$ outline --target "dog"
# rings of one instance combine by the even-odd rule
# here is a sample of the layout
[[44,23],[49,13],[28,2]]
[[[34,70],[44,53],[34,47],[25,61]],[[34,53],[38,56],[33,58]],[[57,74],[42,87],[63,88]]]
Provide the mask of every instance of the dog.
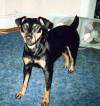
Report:
[[23,38],[24,42],[23,60],[24,66],[23,71],[24,75],[23,82],[22,86],[20,90],[16,95],[16,98],[19,99],[24,96],[26,91],[31,74],[32,68],[33,66],[37,67],[42,68],[45,77],[45,81],[46,85],[44,94],[42,99],[41,106],[49,106],[50,98],[50,91],[52,82],[53,72],[54,63],[62,54],[64,58],[64,65],[66,69],[67,67],[69,72],[73,72],[75,68],[77,53],[79,46],[80,39],[78,34],[77,29],[79,22],[79,18],[77,15],[74,19],[74,20],[70,26],[64,25],[53,28],[53,23],[47,19],[42,17],[34,18],[27,18],[25,15],[24,17],[18,18],[15,21],[15,22],[18,26],[20,29],[21,34]]

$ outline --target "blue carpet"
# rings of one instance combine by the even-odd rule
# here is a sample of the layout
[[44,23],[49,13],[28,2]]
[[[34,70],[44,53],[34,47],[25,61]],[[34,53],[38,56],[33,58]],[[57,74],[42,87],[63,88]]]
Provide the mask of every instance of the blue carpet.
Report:
[[[62,57],[58,59],[55,63],[53,80],[51,92],[51,99],[50,106],[100,106],[100,50],[93,49],[89,48],[84,48],[86,49],[79,50],[77,60],[77,66],[76,71],[72,74],[68,74],[66,70],[66,69],[63,68],[63,61]],[[0,36],[0,106],[40,106],[41,99],[44,89],[45,86],[44,81],[44,77],[42,72],[41,69],[35,68],[33,68],[32,74],[28,88],[25,96],[20,100],[15,99],[15,94],[19,89],[22,82],[23,74],[22,51],[23,53],[23,42],[21,37],[19,33],[12,33],[5,36]]]

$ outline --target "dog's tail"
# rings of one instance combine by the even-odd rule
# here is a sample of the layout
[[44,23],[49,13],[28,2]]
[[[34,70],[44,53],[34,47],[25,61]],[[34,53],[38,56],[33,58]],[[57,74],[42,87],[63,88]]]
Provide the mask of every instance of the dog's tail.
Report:
[[74,29],[76,30],[78,28],[79,22],[79,17],[76,15],[74,19],[74,20],[70,26]]

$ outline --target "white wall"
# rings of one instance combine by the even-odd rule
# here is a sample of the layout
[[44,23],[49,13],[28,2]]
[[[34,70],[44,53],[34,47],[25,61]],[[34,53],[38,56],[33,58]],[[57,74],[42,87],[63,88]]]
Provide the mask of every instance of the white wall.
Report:
[[57,15],[74,16],[77,14],[78,15],[84,17],[88,17],[93,18],[94,16],[95,7],[96,3],[96,0],[0,0],[0,18],[1,16],[18,15],[27,15],[35,17],[33,16],[40,16],[38,15],[44,16]]
[[11,15],[15,15],[13,14],[20,15],[25,15],[23,14],[27,15],[36,16],[40,15],[44,16],[53,15],[60,15],[73,16],[77,14],[79,15],[80,11],[80,2],[81,4],[80,0],[0,0],[0,16]]
[[96,3],[96,0],[0,0],[0,28],[6,28],[13,27],[15,25],[15,21],[14,23],[16,17],[25,16],[25,15],[28,16],[33,17],[42,16],[46,17],[59,16],[75,16],[77,13],[77,15],[82,17],[93,18],[94,16],[95,7]]
[[16,15],[24,15],[37,16],[41,15],[41,16],[58,15],[75,16],[76,14],[83,17],[88,17],[92,18],[94,17],[94,13],[96,4],[96,0],[0,0],[0,18],[1,16]]

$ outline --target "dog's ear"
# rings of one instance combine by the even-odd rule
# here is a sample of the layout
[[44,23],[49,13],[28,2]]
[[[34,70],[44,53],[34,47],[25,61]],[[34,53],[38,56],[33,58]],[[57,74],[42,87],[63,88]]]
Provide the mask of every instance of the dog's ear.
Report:
[[42,26],[43,26],[48,30],[52,29],[53,27],[53,23],[47,19],[42,17],[38,17],[38,19]]
[[15,22],[16,23],[18,27],[22,25],[22,23],[26,18],[26,16],[22,16],[24,17],[18,18],[16,19]]

